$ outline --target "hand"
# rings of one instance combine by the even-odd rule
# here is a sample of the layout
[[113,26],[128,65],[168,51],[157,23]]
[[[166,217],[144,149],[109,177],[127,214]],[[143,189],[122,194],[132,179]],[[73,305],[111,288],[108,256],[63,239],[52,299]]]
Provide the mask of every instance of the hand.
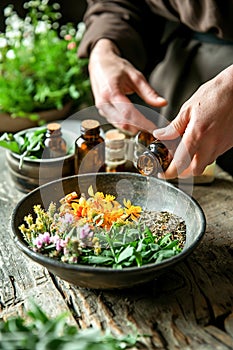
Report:
[[105,117],[108,121],[116,127],[124,130],[134,135],[139,130],[146,130],[152,132],[156,126],[138,111],[131,102],[127,96],[128,94],[136,93],[148,104],[155,107],[160,107],[166,105],[166,100],[157,94],[148,83],[142,73],[135,69],[131,63],[119,56],[119,52],[116,46],[109,39],[101,39],[96,44],[92,50],[89,62],[89,71],[91,83],[96,105],[101,115]]
[[160,140],[170,140],[182,136],[181,140],[174,154],[173,159],[165,173],[160,176],[167,178],[183,177],[199,175],[204,171],[205,167],[215,161],[218,156],[222,154],[233,146],[233,65],[223,71],[214,78],[201,86],[193,95],[181,108],[176,118],[165,128],[154,130],[153,135]]

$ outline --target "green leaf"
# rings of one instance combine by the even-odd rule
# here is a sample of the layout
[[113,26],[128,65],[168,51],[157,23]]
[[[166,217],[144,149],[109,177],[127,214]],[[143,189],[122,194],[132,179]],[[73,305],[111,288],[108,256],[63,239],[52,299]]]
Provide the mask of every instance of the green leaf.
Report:
[[117,262],[118,264],[125,260],[133,255],[134,251],[134,248],[129,245],[120,253],[120,254],[117,258]]
[[139,336],[136,334],[125,335],[116,337],[111,334],[109,330],[103,332],[99,329],[95,328],[90,328],[79,331],[77,327],[67,324],[66,319],[67,313],[63,313],[54,318],[50,318],[33,302],[31,309],[26,313],[30,317],[30,321],[24,322],[24,319],[20,317],[11,318],[6,321],[0,321],[0,348],[3,350],[30,350],[34,349],[43,350],[112,350],[129,349],[135,346]]
[[88,263],[92,264],[101,265],[108,263],[110,263],[114,261],[112,257],[107,257],[99,255],[100,256],[90,256],[84,259],[88,261]]
[[167,245],[169,242],[170,244],[170,238],[171,234],[167,234],[159,240],[158,243],[160,246]]
[[4,133],[0,138],[0,146],[13,152],[19,154],[20,152],[20,148],[18,144],[14,138],[15,137],[11,134]]

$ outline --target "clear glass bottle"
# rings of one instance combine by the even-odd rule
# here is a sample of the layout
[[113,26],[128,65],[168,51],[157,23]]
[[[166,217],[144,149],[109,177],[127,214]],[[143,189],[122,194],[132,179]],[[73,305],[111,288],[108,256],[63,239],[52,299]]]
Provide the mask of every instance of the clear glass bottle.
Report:
[[67,146],[66,142],[62,136],[61,127],[62,126],[58,123],[51,123],[47,125],[47,130],[45,135],[44,146],[43,158],[56,158],[61,157],[67,154]]
[[104,171],[105,157],[105,153],[104,140],[100,133],[100,124],[98,120],[92,119],[87,119],[82,121],[80,130],[81,134],[75,142],[75,174],[94,173]]
[[128,146],[125,134],[121,132],[117,129],[111,129],[106,132],[105,137],[105,172],[138,172],[133,163],[127,156],[128,154],[127,146]]

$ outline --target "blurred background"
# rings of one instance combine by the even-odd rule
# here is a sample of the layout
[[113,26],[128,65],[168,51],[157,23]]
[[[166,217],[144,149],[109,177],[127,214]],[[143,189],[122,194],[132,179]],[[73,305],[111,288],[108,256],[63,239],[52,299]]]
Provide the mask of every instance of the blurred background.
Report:
[[[60,21],[61,24],[69,22],[77,23],[81,21],[83,17],[83,15],[86,9],[86,1],[84,0],[61,0],[57,1],[51,0],[50,3],[55,3],[53,2],[59,3],[61,7],[60,12],[62,13],[62,17]],[[0,31],[3,31],[5,26],[3,11],[4,13],[4,8],[10,4],[12,4],[19,15],[22,16],[24,15],[24,10],[23,6],[24,2],[28,2],[27,1],[19,0],[1,0],[0,7]]]

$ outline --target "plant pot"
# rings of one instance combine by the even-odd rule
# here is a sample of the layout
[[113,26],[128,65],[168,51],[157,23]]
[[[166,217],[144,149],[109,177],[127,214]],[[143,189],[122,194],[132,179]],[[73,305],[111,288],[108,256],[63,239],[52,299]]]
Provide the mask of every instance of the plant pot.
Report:
[[[30,119],[21,117],[13,117],[8,113],[0,113],[0,133],[6,132],[10,132],[14,133],[25,129],[34,127],[38,126],[38,122],[36,121],[31,121]],[[51,122],[57,120],[63,119],[69,116],[72,106],[72,102],[68,102],[62,109],[54,109],[43,111],[38,113],[41,119],[45,122]]]
[[[29,157],[25,157],[21,168],[19,168],[20,160],[20,155],[9,151],[6,152],[6,157],[9,173],[17,189],[25,193],[29,192],[34,189],[43,184],[45,184],[51,181],[72,175],[74,174],[74,163],[75,157],[73,148],[73,152],[65,156],[57,158],[47,159],[30,159]],[[63,136],[69,148],[73,146],[76,138],[76,134],[72,133],[71,131],[63,130]],[[19,131],[19,134],[23,134],[25,132],[29,130]]]

